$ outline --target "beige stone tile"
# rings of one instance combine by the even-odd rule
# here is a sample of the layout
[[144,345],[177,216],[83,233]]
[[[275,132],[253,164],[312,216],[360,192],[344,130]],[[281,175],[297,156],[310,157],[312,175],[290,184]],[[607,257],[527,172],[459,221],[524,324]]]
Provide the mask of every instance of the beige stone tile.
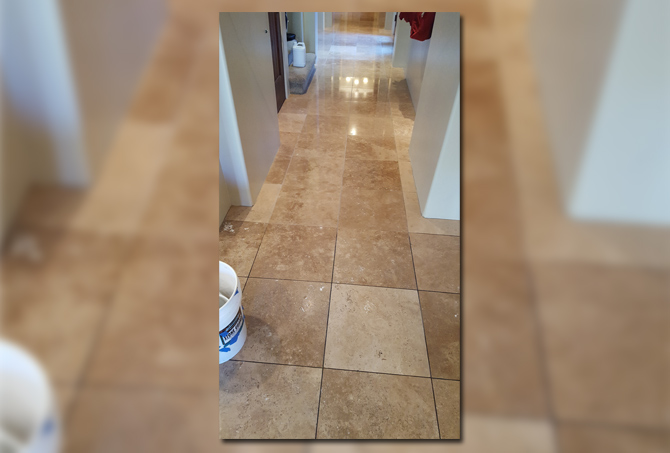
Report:
[[280,132],[288,132],[299,133],[302,129],[306,119],[307,114],[291,113],[278,113],[279,129]]
[[238,277],[238,278],[240,281],[241,288],[244,289],[245,286],[248,279],[245,277]]
[[394,116],[392,120],[393,121],[394,135],[397,137],[411,138],[414,124],[414,120],[412,119],[402,117]]
[[310,98],[299,95],[290,95],[288,99],[285,100],[280,110],[280,113],[307,114]]
[[270,223],[315,226],[337,227],[338,223],[338,215],[340,207],[340,192],[336,190],[309,190],[311,189],[297,190],[285,189],[280,192]]
[[29,188],[22,201],[13,226],[37,226],[58,228],[68,226],[86,197],[86,191],[82,189],[66,187],[57,185],[37,184]]
[[215,253],[209,241],[180,242],[150,239],[142,241],[136,246],[133,257],[124,268],[124,272],[114,298],[110,312],[101,332],[97,349],[92,357],[84,382],[93,384],[200,390],[211,389],[214,382],[211,373],[211,353],[202,347],[213,338],[207,328],[193,328],[212,322],[210,301],[211,286],[216,280]]
[[322,99],[321,97],[315,97],[310,100],[308,108],[308,112],[310,115],[333,116],[348,116],[349,112],[349,106],[350,102],[347,100]]
[[394,137],[393,122],[391,118],[379,118],[363,116],[349,116],[348,134],[351,136]]
[[301,157],[311,159],[330,159],[343,160],[345,156],[346,144],[346,135],[300,134],[294,153],[294,157]]
[[397,155],[395,147],[395,140],[391,137],[363,136],[354,136],[350,135],[347,140],[346,157],[351,158],[365,160],[382,160],[397,161]]
[[434,392],[441,439],[460,439],[461,426],[460,414],[461,410],[460,399],[460,382],[447,380],[433,379],[432,381]]
[[420,291],[419,296],[421,305],[423,324],[425,332],[432,377],[459,380],[460,378],[460,321],[461,317],[460,304],[460,296],[456,294],[441,293]]
[[336,233],[336,228],[310,226],[269,224],[267,228],[264,238],[249,277],[274,278],[326,282],[331,282]]
[[670,435],[667,431],[659,430],[642,430],[617,426],[597,426],[566,423],[559,425],[558,436],[562,451],[566,453],[625,453],[629,452],[648,453],[666,453],[670,444]]
[[[19,344],[33,354],[44,367],[52,380],[64,383],[72,383],[79,379],[92,348],[109,301],[119,280],[124,263],[130,251],[131,241],[117,236],[98,235],[88,232],[21,228],[13,232],[8,239],[9,249],[2,259],[2,281],[3,297],[2,312],[4,337]],[[20,253],[21,247],[16,246],[21,242],[32,245],[23,248],[31,253]]]
[[668,413],[663,396],[667,388],[667,335],[670,319],[667,308],[668,276],[666,272],[622,267],[607,267],[572,264],[538,265],[534,270],[534,279],[537,290],[548,368],[556,414],[563,420],[623,424],[651,427],[667,426]]
[[220,414],[219,437],[223,439],[311,439],[315,437],[322,369],[242,362],[227,362],[219,366],[219,406]]
[[344,168],[344,161],[337,159],[316,159],[301,157],[293,157],[287,171],[283,186],[284,189],[298,190],[305,189],[329,191],[330,190],[340,190],[342,183],[342,176]]
[[412,166],[410,162],[399,162],[400,178],[401,178],[402,188],[403,192],[411,192],[416,193],[416,187],[413,174]]
[[243,292],[243,303],[248,332],[246,341],[241,351],[235,356],[234,360],[261,362],[318,367],[322,367],[329,305],[330,284],[309,282],[250,278]]
[[216,393],[211,388],[206,392],[169,392],[152,389],[124,389],[100,387],[84,387],[71,416],[64,425],[64,451],[78,453],[97,451],[145,451],[182,452],[186,450],[196,452],[212,451],[221,448],[220,441],[207,434],[216,433]]
[[281,184],[273,184],[265,183],[262,187],[260,192],[254,205],[250,207],[244,206],[231,206],[224,219],[230,221],[234,220],[241,221],[263,223],[267,223],[271,216],[281,189]]
[[290,163],[292,158],[288,157],[276,157],[273,162],[271,166],[265,181],[264,185],[270,184],[273,185],[281,185],[283,182]]
[[435,439],[439,437],[430,379],[405,376],[397,376],[325,369],[323,373],[323,380],[317,437],[319,439]]
[[460,293],[460,237],[410,233],[410,237],[417,282],[419,290]]
[[412,102],[406,103],[396,103],[392,102],[389,103],[391,116],[411,119],[415,119],[415,111]]
[[348,285],[334,284],[331,298],[324,366],[330,368],[421,376],[430,376],[422,323],[419,301],[416,291],[410,290]]
[[410,162],[409,152],[409,148],[411,140],[411,137],[399,136],[401,137],[395,137],[396,143],[396,149],[398,157],[398,161]]
[[414,233],[441,234],[445,235],[460,236],[460,220],[434,219],[426,218],[422,216],[416,192],[407,192],[403,191],[405,209],[409,232]]
[[348,187],[373,190],[402,190],[398,162],[390,161],[365,160],[353,159],[346,159],[344,165],[343,186]]
[[373,117],[380,117],[382,118],[391,116],[391,105],[387,102],[370,102],[356,101],[350,103],[349,110],[350,115]]
[[367,229],[391,231],[408,232],[402,193],[394,190],[367,190],[346,187],[342,189],[339,222],[339,228]]
[[354,230],[339,228],[337,238],[337,246],[333,281],[339,283],[412,289],[416,289],[416,285],[409,241],[407,234],[398,232],[370,230]]
[[291,148],[293,148],[296,144],[300,135],[299,133],[289,132],[280,132],[280,144],[281,146],[285,146]]
[[301,131],[304,134],[336,135],[341,136],[346,135],[348,120],[347,116],[319,115],[309,114],[305,121],[304,126]]
[[266,224],[261,223],[234,221],[224,221],[219,232],[219,260],[225,262],[235,269],[236,273],[240,276],[248,276],[259,248],[266,228]]

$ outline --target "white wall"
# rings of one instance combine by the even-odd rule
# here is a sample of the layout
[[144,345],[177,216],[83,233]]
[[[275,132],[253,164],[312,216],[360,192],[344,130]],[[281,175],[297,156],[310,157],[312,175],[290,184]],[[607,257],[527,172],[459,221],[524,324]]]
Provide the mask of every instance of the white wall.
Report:
[[228,190],[227,183],[224,176],[222,170],[220,162],[219,164],[219,226],[222,224],[227,213],[232,204]]
[[264,31],[269,29],[268,13],[220,13],[220,141],[219,146],[221,167],[227,183],[232,204],[250,206],[254,203],[268,173],[280,144],[276,104],[270,35]]
[[303,23],[303,19],[302,14],[304,13],[298,12],[288,12],[289,23],[288,26],[288,31],[295,34],[297,42],[304,42]]
[[399,19],[397,22],[394,38],[394,44],[392,60],[392,67],[407,68],[409,60],[409,53],[411,42],[410,34],[411,30],[411,25],[405,21]]
[[332,12],[324,12],[324,27],[327,28],[331,28],[332,26]]
[[460,216],[460,13],[437,13],[428,54],[426,58],[417,111],[409,152],[421,210],[424,217],[459,220]]
[[[533,20],[532,35],[536,38],[535,55],[553,148],[567,210],[573,217],[581,219],[670,225],[670,102],[670,58],[670,33],[666,23],[670,13],[669,2],[640,2],[636,1],[594,2],[587,5],[545,0],[538,3]],[[576,10],[581,16],[577,27],[570,24]],[[570,30],[569,38],[564,38],[566,29]]]
[[316,12],[302,12],[303,24],[303,37],[305,44],[306,48],[306,52],[311,53],[317,54],[318,50],[318,30],[317,23],[318,17]]
[[418,41],[413,39],[409,39],[409,46],[407,64],[405,71],[406,79],[409,89],[413,105],[416,111],[418,107],[428,53],[432,37],[424,41]]
[[394,12],[386,12],[385,15],[384,29],[388,30],[392,30],[393,22]]

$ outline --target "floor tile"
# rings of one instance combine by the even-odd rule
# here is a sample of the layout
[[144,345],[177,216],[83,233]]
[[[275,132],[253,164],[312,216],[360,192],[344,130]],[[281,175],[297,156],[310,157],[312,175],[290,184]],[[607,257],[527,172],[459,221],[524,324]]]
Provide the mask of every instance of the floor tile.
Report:
[[336,190],[320,190],[300,189],[296,190],[284,189],[279,194],[276,205],[269,223],[316,226],[337,227],[338,223],[338,214],[340,207],[340,193]]
[[216,281],[216,270],[213,265],[217,254],[209,240],[181,242],[147,239],[138,244],[132,258],[126,265],[105,324],[100,328],[98,347],[92,356],[85,383],[98,385],[141,386],[199,391],[213,388],[215,380],[211,375],[211,352],[202,346],[213,338],[208,330],[191,326],[202,326],[213,321],[209,299],[211,284]]
[[433,396],[430,379],[404,376],[396,376],[324,369],[317,437],[319,439],[438,439],[438,433]]
[[461,410],[460,401],[460,382],[447,380],[433,379],[432,382],[434,391],[436,407],[441,439],[460,439],[461,424],[460,415]]
[[279,129],[280,132],[290,132],[297,133],[301,131],[306,120],[307,114],[287,113],[278,113]]
[[345,135],[347,132],[348,120],[347,116],[319,115],[309,114],[306,118],[301,132],[307,134],[320,134]]
[[403,192],[411,192],[416,193],[416,187],[414,179],[412,167],[410,162],[399,162],[399,167],[402,186]]
[[346,157],[351,158],[365,160],[380,160],[397,161],[397,155],[395,147],[395,140],[391,137],[373,137],[355,136],[349,135],[347,140],[346,151]]
[[396,116],[392,118],[394,131],[394,135],[397,137],[411,138],[414,125],[414,120],[412,119],[400,117]]
[[629,452],[644,453],[667,453],[670,442],[670,433],[659,430],[642,430],[617,426],[596,426],[567,423],[559,425],[557,433],[562,452],[569,453],[625,453]]
[[403,191],[405,209],[409,232],[414,233],[440,234],[445,235],[460,236],[460,220],[434,219],[426,218],[422,216],[416,192],[407,192]]
[[346,136],[342,135],[306,134],[300,134],[294,153],[294,157],[302,157],[310,159],[330,158],[334,159],[343,160],[345,156],[346,142]]
[[566,421],[603,422],[652,427],[668,426],[668,411],[663,396],[667,388],[667,370],[669,358],[667,351],[667,328],[670,321],[667,302],[668,277],[665,272],[622,267],[593,266],[567,263],[536,266],[534,271],[552,395],[557,416]]
[[419,290],[460,293],[460,237],[410,233],[410,237],[417,282]]
[[324,367],[330,368],[421,376],[430,376],[418,297],[416,291],[408,290],[335,284],[332,291]]
[[341,100],[323,99],[318,96],[310,100],[308,108],[308,113],[312,115],[333,116],[348,116],[350,102],[347,100]]
[[396,149],[398,157],[398,161],[410,162],[409,149],[410,143],[411,141],[411,137],[399,136],[395,137],[396,143]]
[[322,369],[242,362],[233,361],[219,365],[219,405],[220,415],[219,436],[223,439],[311,439],[315,437]]
[[264,223],[260,223],[236,221],[224,221],[219,232],[219,260],[225,262],[235,269],[236,273],[240,276],[248,276],[261,243],[266,226]]
[[361,160],[356,159],[346,159],[344,167],[343,185],[347,187],[352,187],[373,190],[402,190],[398,163],[391,161]]
[[296,144],[300,134],[299,133],[287,132],[280,132],[280,142],[281,146],[285,146],[289,148],[293,148]]
[[389,103],[391,116],[411,119],[415,119],[415,111],[413,106],[411,102],[409,103]]
[[275,363],[280,364],[319,367],[323,366],[323,359],[330,292],[330,284],[298,281],[250,278],[243,292],[243,304],[248,332],[245,344],[241,351],[235,356],[234,360]]
[[461,317],[460,304],[460,296],[456,294],[441,293],[420,291],[419,296],[421,305],[423,324],[425,332],[432,377],[459,380],[460,378],[460,321]]
[[271,216],[281,189],[281,185],[265,183],[262,187],[260,192],[254,205],[250,207],[244,206],[231,206],[224,220],[230,221],[234,220],[241,221],[263,223],[267,223]]
[[31,187],[26,193],[22,201],[14,222],[15,226],[67,227],[84,200],[87,192],[83,189],[64,187],[56,185],[39,184]]
[[310,98],[304,97],[300,95],[290,95],[284,102],[281,108],[280,113],[307,114]]
[[270,224],[267,228],[259,251],[249,277],[274,278],[296,280],[331,282],[336,233],[336,228],[307,226]]
[[339,229],[338,233],[334,275],[333,282],[342,283],[397,288],[416,289],[416,285],[408,235],[404,233],[386,231]]
[[378,118],[362,116],[350,116],[349,121],[348,134],[353,136],[394,137],[393,122],[391,118]]
[[471,453],[486,453],[490,452],[505,453],[531,452],[536,453],[557,453],[553,428],[550,421],[543,419],[534,419],[497,416],[471,415],[465,414],[463,422],[463,442],[448,445],[455,451]]
[[320,160],[302,157],[293,157],[286,174],[282,188],[296,190],[302,189],[323,190],[340,190],[342,183],[342,177],[344,166],[344,162],[338,159],[324,159]]
[[342,191],[339,224],[340,228],[366,229],[407,232],[407,225],[403,197],[401,191],[387,190],[368,190],[345,187]]
[[265,180],[265,184],[282,184],[284,180],[287,170],[291,161],[291,157],[282,157],[278,158],[275,158],[271,167]]
[[391,105],[387,102],[363,102],[351,101],[349,108],[349,114],[354,115],[370,117],[380,117],[382,118],[391,116]]
[[76,402],[72,415],[64,425],[63,442],[63,451],[77,453],[126,451],[145,452],[156,451],[175,453],[186,451],[195,452],[208,452],[220,447],[220,441],[211,438],[212,431],[216,429],[216,392],[211,390],[197,393],[187,392],[162,391],[154,389],[126,389],[91,387],[84,387]]

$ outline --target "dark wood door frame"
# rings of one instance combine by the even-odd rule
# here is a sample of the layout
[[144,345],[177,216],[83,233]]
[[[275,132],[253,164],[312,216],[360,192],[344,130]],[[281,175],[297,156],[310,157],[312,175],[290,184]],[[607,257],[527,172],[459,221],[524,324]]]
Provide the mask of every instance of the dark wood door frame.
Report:
[[286,99],[285,78],[283,60],[283,42],[281,34],[280,13],[276,12],[269,12],[269,26],[272,49],[274,76],[274,80],[277,106],[278,113]]

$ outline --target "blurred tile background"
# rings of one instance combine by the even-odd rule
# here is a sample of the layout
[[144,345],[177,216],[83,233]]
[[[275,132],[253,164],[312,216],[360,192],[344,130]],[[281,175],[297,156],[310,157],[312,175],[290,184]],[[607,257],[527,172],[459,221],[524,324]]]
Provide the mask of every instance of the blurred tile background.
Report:
[[[463,437],[462,443],[280,443],[222,443],[218,441],[217,362],[206,331],[216,323],[208,302],[214,293],[217,232],[218,66],[217,13],[241,7],[228,2],[171,0],[160,36],[94,183],[87,190],[34,185],[27,193],[6,239],[2,263],[2,335],[26,346],[38,357],[51,375],[64,421],[65,452],[158,451],[311,452],[454,451],[473,452],[662,452],[670,449],[670,235],[667,228],[577,221],[566,215],[561,202],[528,33],[533,0],[425,2],[424,10],[460,11],[463,18],[463,198],[462,353]],[[397,10],[404,7],[385,2],[342,3],[336,9]],[[275,3],[256,3],[252,9],[265,11],[279,8]],[[332,10],[327,4],[308,9]],[[3,178],[12,170],[3,164]]]

